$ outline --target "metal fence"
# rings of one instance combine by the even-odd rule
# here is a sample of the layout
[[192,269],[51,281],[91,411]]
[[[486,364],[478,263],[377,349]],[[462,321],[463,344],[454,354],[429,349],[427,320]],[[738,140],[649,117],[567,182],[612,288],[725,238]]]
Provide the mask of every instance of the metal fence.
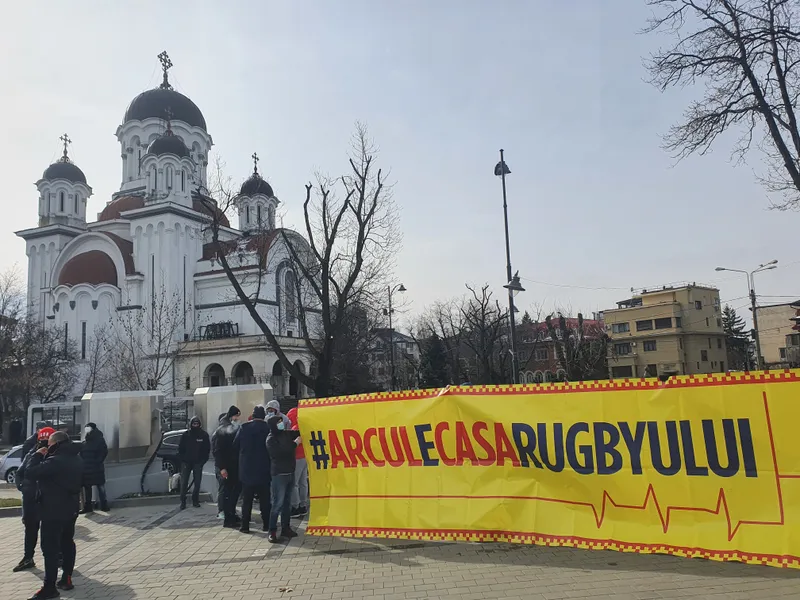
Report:
[[161,424],[162,432],[170,431],[187,428],[189,424],[189,416],[192,411],[193,405],[193,398],[189,397],[176,398],[168,398],[164,400],[164,407],[161,414]]

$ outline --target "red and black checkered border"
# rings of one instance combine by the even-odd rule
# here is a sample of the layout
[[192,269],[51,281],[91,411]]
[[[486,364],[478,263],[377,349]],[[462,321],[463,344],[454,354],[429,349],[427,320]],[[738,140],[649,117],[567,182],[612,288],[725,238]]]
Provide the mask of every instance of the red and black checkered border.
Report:
[[655,379],[623,379],[541,384],[454,386],[438,389],[383,392],[340,397],[302,399],[299,403],[300,408],[308,408],[352,404],[430,399],[440,396],[450,395],[471,396],[491,396],[546,395],[572,393],[623,391],[653,391],[686,388],[757,384],[800,382],[800,370],[787,370],[723,373],[671,377],[665,382]]
[[474,542],[501,542],[558,547],[569,547],[582,549],[607,550],[645,554],[665,554],[689,558],[700,558],[718,561],[729,561],[785,568],[793,568],[800,569],[800,557],[791,555],[778,555],[753,553],[736,550],[718,550],[677,546],[662,544],[644,544],[611,540],[604,540],[570,536],[560,536],[532,533],[528,532],[432,529],[377,528],[333,526],[309,526],[306,530],[306,534],[314,536],[329,536],[353,538],[379,538],[455,542],[467,543]]

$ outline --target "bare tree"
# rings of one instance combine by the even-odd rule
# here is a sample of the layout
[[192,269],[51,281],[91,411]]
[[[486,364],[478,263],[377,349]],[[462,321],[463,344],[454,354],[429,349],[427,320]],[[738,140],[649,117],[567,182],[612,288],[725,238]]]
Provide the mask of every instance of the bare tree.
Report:
[[568,319],[560,312],[555,320],[550,314],[545,320],[548,332],[554,346],[557,363],[564,372],[567,380],[576,381],[603,379],[607,378],[607,336],[602,327],[592,324],[586,324],[582,314],[578,313],[577,319]]
[[101,377],[112,377],[117,389],[136,390],[154,390],[165,389],[170,381],[174,389],[174,372],[178,360],[186,345],[183,336],[186,325],[187,315],[192,313],[191,307],[185,307],[181,294],[176,291],[171,293],[162,285],[148,305],[118,312],[111,322],[107,334],[101,332],[101,346],[107,354],[102,360],[108,368]]
[[[225,182],[218,183],[213,190],[200,195],[212,215],[210,235],[218,259],[238,298],[260,330],[283,366],[295,379],[315,392],[318,397],[329,396],[333,387],[336,345],[346,328],[350,307],[378,304],[392,271],[394,256],[400,245],[397,212],[383,171],[375,165],[376,152],[364,126],[359,124],[354,135],[348,173],[334,179],[318,175],[316,185],[307,184],[303,207],[303,235],[283,228],[272,229],[271,224],[240,243],[227,238],[220,214],[235,204],[236,196]],[[294,298],[291,304],[300,326],[300,333],[313,360],[314,373],[305,373],[288,358],[278,339],[281,332],[268,322],[258,310],[263,284],[272,267],[266,257],[249,259],[259,251],[251,247],[255,243],[270,247],[279,239],[284,244],[295,279],[282,293]],[[239,266],[232,262],[232,246],[243,249]]]
[[427,341],[434,336],[438,338],[445,351],[447,366],[447,383],[457,384],[471,379],[469,358],[465,354],[464,340],[466,336],[466,332],[462,307],[464,300],[458,298],[445,301],[438,301],[424,311],[412,329],[412,335],[421,348],[425,348]]
[[119,385],[113,375],[118,369],[114,366],[115,354],[113,340],[111,339],[112,329],[110,323],[96,326],[87,341],[85,371],[85,380],[83,386],[83,393],[88,393],[109,391]]
[[510,348],[508,341],[508,312],[500,307],[499,301],[493,299],[487,283],[479,289],[467,284],[469,294],[461,308],[465,329],[464,344],[475,353],[478,373],[477,383],[490,384],[505,383],[509,378],[509,371],[511,367]]
[[755,141],[766,155],[767,171],[762,179],[767,188],[782,195],[782,199],[773,205],[779,209],[800,208],[800,135],[796,111],[800,63],[800,5],[794,0],[647,0],[658,11],[649,21],[646,32],[666,32],[675,38],[673,45],[654,54],[646,64],[655,85],[661,89],[702,83],[705,87],[701,98],[691,103],[685,112],[683,122],[672,127],[665,139],[665,147],[679,158],[695,153],[706,154],[720,134],[732,128],[739,133],[739,140],[734,150],[734,159],[743,160]]

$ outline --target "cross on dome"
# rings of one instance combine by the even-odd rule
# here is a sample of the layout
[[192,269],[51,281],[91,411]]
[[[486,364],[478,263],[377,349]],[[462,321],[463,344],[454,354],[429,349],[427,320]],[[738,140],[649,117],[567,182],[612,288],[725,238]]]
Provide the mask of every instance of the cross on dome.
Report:
[[161,64],[163,72],[163,81],[160,87],[164,89],[172,89],[172,87],[169,83],[168,78],[168,70],[172,68],[173,64],[166,50],[159,53],[157,57]]
[[63,151],[62,162],[69,162],[68,153],[68,145],[72,143],[72,141],[69,137],[65,132],[64,134],[58,138],[63,142],[64,147]]
[[254,152],[252,156],[250,157],[253,159],[254,163],[254,174],[258,174],[258,169],[257,171],[259,159],[258,155]]

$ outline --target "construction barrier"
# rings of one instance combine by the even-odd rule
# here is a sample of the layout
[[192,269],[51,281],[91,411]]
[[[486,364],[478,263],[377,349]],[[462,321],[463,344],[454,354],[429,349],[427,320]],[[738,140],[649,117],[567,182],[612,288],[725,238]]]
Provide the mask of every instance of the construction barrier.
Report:
[[312,502],[308,534],[476,542],[495,541],[676,555],[800,568],[800,371],[677,377],[665,382],[647,379],[536,385],[456,387],[301,401],[299,421],[309,467]]

